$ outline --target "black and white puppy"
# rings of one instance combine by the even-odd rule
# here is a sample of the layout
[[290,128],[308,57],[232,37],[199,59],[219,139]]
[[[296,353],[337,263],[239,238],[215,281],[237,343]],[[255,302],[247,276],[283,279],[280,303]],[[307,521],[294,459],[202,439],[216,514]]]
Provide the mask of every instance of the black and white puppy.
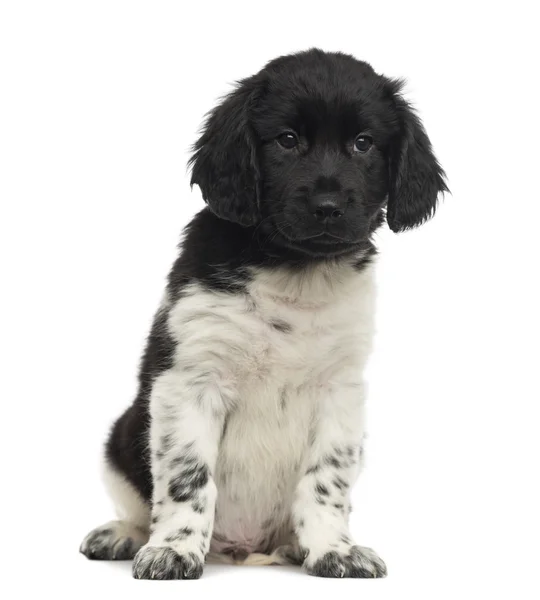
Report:
[[364,423],[364,366],[371,347],[374,309],[373,234],[385,219],[394,232],[420,225],[434,213],[439,193],[446,190],[444,177],[422,124],[400,94],[401,83],[376,74],[370,65],[343,54],[313,50],[272,60],[261,72],[245,80],[211,113],[192,157],[192,183],[200,186],[207,205],[187,227],[180,255],[174,265],[143,356],[137,398],[113,427],[106,447],[105,478],[120,518],[90,532],[80,550],[90,559],[134,559],[133,575],[142,579],[191,579],[200,577],[206,557],[247,564],[300,563],[308,573],[326,577],[382,577],[386,566],[373,550],[356,544],[349,533],[350,491],[362,466]]

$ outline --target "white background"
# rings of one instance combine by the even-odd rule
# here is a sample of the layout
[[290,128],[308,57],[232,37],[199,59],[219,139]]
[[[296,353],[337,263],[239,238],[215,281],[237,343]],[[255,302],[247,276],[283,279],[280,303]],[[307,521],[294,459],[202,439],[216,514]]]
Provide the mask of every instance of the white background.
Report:
[[[532,2],[321,2],[99,2],[16,2],[0,3],[1,395],[2,574],[0,584],[12,597],[108,598],[119,597],[210,598],[219,595],[265,598],[539,598],[539,354],[538,231],[539,97],[536,30]],[[133,398],[139,353],[183,227],[203,204],[198,189],[190,191],[185,163],[203,116],[235,80],[251,74],[274,56],[316,45],[328,50],[344,50],[370,62],[380,73],[408,77],[407,96],[417,105],[452,188],[434,221],[419,230],[397,236],[384,229],[380,234],[378,334],[370,366],[369,431],[366,472],[355,490],[352,526],[358,542],[374,547],[388,563],[388,579],[335,581],[311,578],[292,568],[208,567],[199,582],[138,582],[131,579],[130,564],[90,563],[77,550],[87,531],[114,516],[99,479],[100,452],[108,427]]]

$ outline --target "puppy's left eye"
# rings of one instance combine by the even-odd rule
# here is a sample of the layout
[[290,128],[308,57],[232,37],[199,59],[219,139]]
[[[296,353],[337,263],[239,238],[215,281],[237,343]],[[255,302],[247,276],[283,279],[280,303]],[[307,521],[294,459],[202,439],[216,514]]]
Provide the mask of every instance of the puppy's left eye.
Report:
[[288,131],[281,134],[276,138],[278,143],[285,149],[291,149],[295,148],[298,144],[298,138],[295,133],[291,131]]
[[354,152],[364,153],[368,151],[371,147],[373,143],[373,139],[369,136],[365,135],[360,135],[355,139],[354,146]]

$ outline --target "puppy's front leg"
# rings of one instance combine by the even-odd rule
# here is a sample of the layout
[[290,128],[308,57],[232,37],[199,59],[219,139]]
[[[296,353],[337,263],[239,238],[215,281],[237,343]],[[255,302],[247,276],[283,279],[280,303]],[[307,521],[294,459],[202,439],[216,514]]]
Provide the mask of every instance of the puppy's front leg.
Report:
[[133,576],[139,579],[198,579],[202,574],[204,560],[209,548],[212,532],[217,491],[213,478],[218,446],[224,419],[224,411],[217,391],[190,383],[181,373],[170,371],[156,379],[153,387],[150,406],[151,426],[152,473],[154,485],[151,535],[148,543],[139,550],[133,562]]
[[329,392],[322,397],[317,421],[314,427],[313,438],[305,471],[296,491],[293,512],[294,525],[300,546],[305,556],[304,567],[309,574],[325,577],[356,577],[369,578],[386,576],[386,566],[373,550],[354,544],[349,533],[349,500],[350,490],[359,472],[362,455],[363,419],[363,385],[354,381],[337,385],[332,384]]

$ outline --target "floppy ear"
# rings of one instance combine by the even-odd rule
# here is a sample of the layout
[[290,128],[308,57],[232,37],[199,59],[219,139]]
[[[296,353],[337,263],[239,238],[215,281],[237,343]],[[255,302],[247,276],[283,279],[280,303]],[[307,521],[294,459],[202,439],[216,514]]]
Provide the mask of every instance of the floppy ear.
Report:
[[397,232],[419,226],[434,215],[439,192],[449,191],[445,182],[445,174],[434,155],[430,141],[420,120],[411,107],[399,93],[401,82],[392,82],[395,90],[393,97],[401,129],[401,133],[391,146],[390,153],[390,181],[387,212],[387,220],[391,230]]
[[192,167],[191,185],[195,184],[199,185],[204,199],[214,213],[221,218],[247,226],[255,224],[259,218],[259,171],[257,159],[256,136],[250,125],[250,112],[258,98],[261,85],[255,76],[240,82],[237,88],[224,99],[222,103],[209,113],[201,136],[194,146],[194,153],[190,160]]

